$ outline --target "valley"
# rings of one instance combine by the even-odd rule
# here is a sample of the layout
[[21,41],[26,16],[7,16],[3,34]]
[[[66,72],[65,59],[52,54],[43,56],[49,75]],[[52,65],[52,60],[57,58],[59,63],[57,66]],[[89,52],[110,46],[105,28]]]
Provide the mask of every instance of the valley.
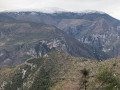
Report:
[[24,12],[23,11],[19,12],[0,12],[0,90],[83,90],[87,87],[87,90],[120,90],[120,70],[119,72],[120,64],[120,21],[116,19],[105,13],[97,12],[82,13],[70,12],[64,12],[46,13],[34,11],[28,11]]

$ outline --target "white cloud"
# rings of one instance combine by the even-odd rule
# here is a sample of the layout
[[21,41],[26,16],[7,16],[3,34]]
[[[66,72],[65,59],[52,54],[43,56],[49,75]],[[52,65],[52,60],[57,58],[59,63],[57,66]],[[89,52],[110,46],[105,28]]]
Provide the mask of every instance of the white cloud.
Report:
[[76,11],[91,10],[96,10],[105,12],[115,17],[115,18],[119,18],[120,20],[120,12],[119,14],[120,8],[120,0],[0,0],[0,11],[6,10],[10,10],[25,9],[39,9],[47,7],[55,7],[63,9],[70,11]]

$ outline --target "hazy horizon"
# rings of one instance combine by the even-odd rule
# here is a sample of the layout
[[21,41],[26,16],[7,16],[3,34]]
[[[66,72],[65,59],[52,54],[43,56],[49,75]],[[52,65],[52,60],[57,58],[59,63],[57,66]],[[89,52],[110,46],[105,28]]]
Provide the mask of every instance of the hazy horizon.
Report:
[[[33,0],[9,0],[11,1],[5,0],[0,0],[0,12],[5,11],[12,11],[16,10],[21,11],[30,10],[28,11],[32,10],[41,11],[39,10],[44,11],[45,9],[45,12],[49,11],[53,12],[51,11],[67,11],[76,12],[80,12],[84,11],[89,10],[101,11],[106,13],[114,17],[115,18],[120,19],[120,12],[119,14],[120,8],[120,4],[119,6],[120,1],[118,0],[115,1],[111,0],[35,0],[37,1]],[[47,9],[51,8],[50,9],[50,10]]]

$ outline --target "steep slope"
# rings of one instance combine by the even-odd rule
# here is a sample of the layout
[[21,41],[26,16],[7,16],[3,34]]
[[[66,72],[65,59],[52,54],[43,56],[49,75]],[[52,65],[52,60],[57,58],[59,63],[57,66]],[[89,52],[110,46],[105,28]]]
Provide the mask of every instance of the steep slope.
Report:
[[0,23],[0,65],[14,65],[19,64],[23,62],[28,58],[33,57],[39,57],[44,55],[48,52],[52,50],[61,50],[73,56],[82,57],[86,57],[96,59],[103,59],[108,58],[103,53],[96,48],[93,48],[93,47],[79,42],[73,38],[57,28],[53,26],[40,23],[29,22],[21,21],[14,21],[12,22],[8,22]]
[[38,22],[42,22],[48,24],[50,24],[56,26],[62,30],[66,32],[74,37],[81,42],[96,46],[100,49],[106,53],[108,53],[111,57],[115,57],[120,55],[120,35],[120,21],[112,17],[105,13],[94,12],[84,13],[65,12],[59,13],[55,13],[51,14],[39,12],[10,12],[8,13],[3,13],[3,15],[8,15],[6,16],[11,17],[17,20],[22,20]]
[[97,46],[105,52],[110,54],[112,56],[110,57],[115,57],[120,55],[119,50],[120,52],[119,45],[120,37],[119,39],[120,33],[119,31],[120,21],[113,18],[106,14],[93,13],[91,14],[86,14],[81,17],[83,19],[63,19],[58,25],[59,29],[60,28],[71,35],[77,39],[81,42],[86,43],[88,44]]
[[[14,67],[2,67],[0,70],[1,73],[0,74],[2,77],[0,77],[0,81],[1,89],[4,90],[17,90],[15,89],[24,90],[59,90],[78,90],[79,88],[83,89],[84,88],[79,86],[81,86],[81,76],[82,78],[81,70],[85,68],[89,70],[89,83],[87,87],[88,89],[93,90],[92,88],[94,87],[94,88],[96,87],[96,83],[93,83],[97,73],[101,67],[108,67],[112,70],[113,70],[116,75],[120,76],[120,70],[119,72],[120,65],[119,67],[120,61],[120,57],[112,59],[103,61],[89,60],[91,59],[82,58],[78,58],[70,56],[59,51],[53,51],[55,52],[51,52],[45,56],[40,58],[35,58],[27,60],[24,64]],[[7,75],[5,78],[3,74]],[[10,71],[11,69],[11,73],[6,71]]]

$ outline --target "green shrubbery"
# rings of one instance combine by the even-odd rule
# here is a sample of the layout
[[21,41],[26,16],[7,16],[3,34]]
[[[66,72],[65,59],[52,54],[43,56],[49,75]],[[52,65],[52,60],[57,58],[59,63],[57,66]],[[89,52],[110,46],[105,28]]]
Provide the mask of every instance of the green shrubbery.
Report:
[[101,69],[97,75],[96,77],[96,81],[101,85],[97,88],[99,89],[106,90],[116,90],[120,89],[120,83],[118,78],[112,71],[107,68],[103,68],[105,69]]
[[10,83],[9,81],[5,87],[5,90],[17,90],[17,88],[21,88],[22,84],[23,84],[23,80],[21,79],[22,77],[22,73],[16,73],[14,76],[14,77],[11,81]]
[[36,78],[35,76],[35,79],[33,83],[31,88],[29,89],[32,90],[49,90],[50,88],[54,83],[50,78],[48,73],[44,71],[46,70],[42,69],[39,74],[39,76],[38,74]]

